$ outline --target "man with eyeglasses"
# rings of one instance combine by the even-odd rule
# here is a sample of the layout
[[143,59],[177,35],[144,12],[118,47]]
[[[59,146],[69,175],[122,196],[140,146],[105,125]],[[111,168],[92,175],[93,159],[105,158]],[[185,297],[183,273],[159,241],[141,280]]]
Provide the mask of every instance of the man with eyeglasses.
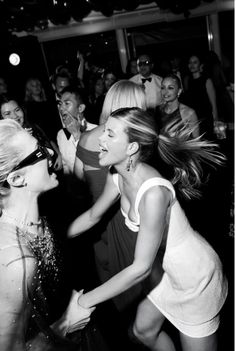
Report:
[[138,71],[139,73],[131,78],[129,79],[135,83],[143,86],[145,90],[147,107],[150,110],[154,110],[161,102],[161,84],[162,78],[153,73],[152,72],[154,65],[150,56],[143,54],[138,57],[137,61],[137,65]]

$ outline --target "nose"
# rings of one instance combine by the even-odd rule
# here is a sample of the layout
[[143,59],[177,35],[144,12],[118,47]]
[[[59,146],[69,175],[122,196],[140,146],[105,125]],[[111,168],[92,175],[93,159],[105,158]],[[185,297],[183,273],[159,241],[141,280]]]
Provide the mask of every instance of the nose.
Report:
[[103,131],[102,133],[98,138],[98,139],[101,143],[104,139],[104,134],[105,134]]

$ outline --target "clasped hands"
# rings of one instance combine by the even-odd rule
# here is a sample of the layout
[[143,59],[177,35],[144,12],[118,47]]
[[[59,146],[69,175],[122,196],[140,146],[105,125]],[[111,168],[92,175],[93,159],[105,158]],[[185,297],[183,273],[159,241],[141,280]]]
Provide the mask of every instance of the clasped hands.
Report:
[[83,329],[88,323],[90,321],[90,317],[91,313],[95,310],[95,307],[86,308],[80,305],[78,301],[79,299],[83,294],[83,290],[82,290],[78,292],[74,290],[73,289],[71,298],[67,308],[62,317],[51,326],[54,331],[58,334],[64,336],[67,334]]

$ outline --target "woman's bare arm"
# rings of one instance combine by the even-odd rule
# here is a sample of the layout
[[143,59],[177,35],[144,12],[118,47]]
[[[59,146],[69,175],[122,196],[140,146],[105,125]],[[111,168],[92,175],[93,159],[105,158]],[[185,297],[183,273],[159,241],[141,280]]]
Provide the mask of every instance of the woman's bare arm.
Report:
[[170,201],[170,194],[168,190],[161,187],[155,187],[155,188],[148,190],[142,198],[139,208],[140,218],[141,222],[136,244],[133,263],[114,276],[106,282],[93,290],[81,296],[79,303],[85,307],[91,307],[116,296],[138,283],[142,281],[150,274],[152,266],[161,242],[166,222],[167,211]]
[[112,174],[108,173],[106,183],[103,192],[93,206],[88,210],[75,219],[71,224],[68,230],[68,237],[71,238],[76,236],[86,231],[98,223],[107,210],[116,202],[119,196],[119,192],[112,178]]

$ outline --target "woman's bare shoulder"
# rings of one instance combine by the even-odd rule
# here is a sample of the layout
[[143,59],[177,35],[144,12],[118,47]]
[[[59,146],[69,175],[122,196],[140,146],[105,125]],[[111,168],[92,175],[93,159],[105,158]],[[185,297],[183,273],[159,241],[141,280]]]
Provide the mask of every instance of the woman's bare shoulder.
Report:
[[36,274],[37,268],[37,260],[28,249],[24,246],[20,246],[14,245],[16,246],[6,246],[0,249],[0,285],[4,284],[8,281],[14,280],[20,282],[24,278],[30,282]]
[[179,106],[181,115],[183,117],[188,117],[195,113],[195,111],[190,107],[181,103]]

